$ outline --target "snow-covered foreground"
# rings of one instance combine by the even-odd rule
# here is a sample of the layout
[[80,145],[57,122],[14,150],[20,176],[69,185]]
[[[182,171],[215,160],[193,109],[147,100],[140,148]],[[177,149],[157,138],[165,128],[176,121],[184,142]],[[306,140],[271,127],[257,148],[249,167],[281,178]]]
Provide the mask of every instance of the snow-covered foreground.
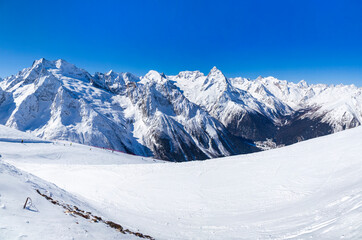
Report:
[[[68,204],[83,210],[88,211],[97,216],[103,215],[80,198],[68,193],[54,185],[4,162],[0,158],[0,240],[23,239],[53,239],[55,240],[66,239],[139,239],[140,238],[127,234],[123,234],[109,227],[104,222],[92,223],[90,219],[85,219],[74,214],[66,213],[65,209],[60,205],[56,205],[36,192],[37,190],[62,204]],[[40,163],[75,164],[96,164],[101,162],[95,159],[102,159],[102,164],[133,163],[142,163],[155,162],[152,160],[139,158],[120,153],[114,153],[100,149],[79,145],[74,145],[67,142],[61,142],[54,143],[48,142],[23,132],[5,127],[0,124],[0,142],[2,158],[11,159]],[[25,201],[30,196],[30,202],[25,209],[23,208]],[[72,145],[78,150],[73,151]]]
[[[122,234],[102,223],[92,223],[84,218],[71,216],[65,213],[63,208],[53,204],[37,193],[36,190],[51,196],[55,199],[59,199],[59,201],[68,203],[96,214],[100,214],[87,204],[61,189],[36,177],[19,170],[12,166],[0,161],[0,239],[8,240],[13,239],[32,239],[36,240],[43,239],[121,239],[139,239],[133,236]],[[25,209],[23,208],[25,201],[28,197],[32,198]]]
[[362,239],[362,127],[307,141],[286,147],[258,153],[203,161],[176,164],[159,162],[152,164],[152,160],[101,150],[94,151],[84,146],[58,144],[1,142],[0,151],[5,161],[55,184],[85,200],[91,207],[98,210],[101,215],[132,229],[159,239],[311,239]]

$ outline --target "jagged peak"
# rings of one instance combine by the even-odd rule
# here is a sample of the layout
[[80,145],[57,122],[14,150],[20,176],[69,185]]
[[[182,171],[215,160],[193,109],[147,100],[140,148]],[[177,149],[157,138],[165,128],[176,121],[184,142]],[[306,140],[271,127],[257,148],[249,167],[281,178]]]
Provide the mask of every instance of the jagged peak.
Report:
[[303,87],[308,87],[308,85],[306,81],[304,80],[302,80],[298,82],[298,86]]
[[187,71],[180,71],[178,75],[179,76],[195,75],[205,75],[198,70],[192,71],[185,70]]
[[217,71],[219,70],[215,65],[210,71],[212,72]]
[[223,75],[223,74],[215,65],[210,71],[208,75],[208,76],[211,75]]
[[166,80],[166,76],[162,73],[160,73],[154,70],[150,70],[142,79],[142,81],[145,81],[150,82],[148,81],[157,82],[164,82]]
[[111,69],[112,70],[108,71],[105,75],[109,76],[112,75],[117,74]]
[[273,82],[277,81],[281,81],[280,80],[272,76],[267,76],[269,77],[262,78],[269,81],[275,81]]
[[279,79],[272,76],[267,76],[269,77],[265,77],[260,80],[258,80],[256,81],[267,85],[271,84],[273,85],[277,85],[284,82],[285,83],[287,83],[283,80],[279,80]]
[[121,72],[119,73],[112,70],[108,71],[110,72],[105,73],[101,73],[97,72],[92,76],[97,83],[102,85],[104,84],[108,85],[111,84],[111,85],[115,83],[123,85],[130,82],[137,82],[141,79],[129,72]]
[[179,74],[175,76],[177,78],[183,81],[189,81],[193,82],[197,80],[198,78],[203,77],[204,77],[204,74],[197,70],[198,71],[183,71],[179,72]]
[[35,60],[32,65],[32,68],[35,68],[41,66],[45,68],[48,68],[54,66],[54,64],[50,61],[44,58],[40,58],[39,60]]
[[51,61],[44,59],[46,58],[41,58],[37,60],[34,60],[33,65],[40,64],[45,62],[49,62]]
[[59,69],[70,69],[68,68],[75,69],[79,69],[73,64],[68,62],[63,59],[59,59],[55,61],[54,60],[55,67]]
[[56,62],[54,63],[64,64],[68,64],[66,63],[71,64],[66,61],[67,60],[62,59],[58,59],[54,61]]
[[254,80],[259,81],[263,80],[263,77],[260,75]]
[[40,58],[42,59],[36,60],[34,61],[32,67],[32,68],[36,68],[41,67],[47,69],[51,68],[54,69],[77,69],[77,67],[75,65],[68,62],[63,59],[60,59],[53,61],[48,60],[44,58]]
[[224,84],[229,85],[229,81],[228,80],[222,72],[214,66],[210,71],[206,78],[204,82],[204,85],[208,85],[216,83],[221,84],[221,83]]

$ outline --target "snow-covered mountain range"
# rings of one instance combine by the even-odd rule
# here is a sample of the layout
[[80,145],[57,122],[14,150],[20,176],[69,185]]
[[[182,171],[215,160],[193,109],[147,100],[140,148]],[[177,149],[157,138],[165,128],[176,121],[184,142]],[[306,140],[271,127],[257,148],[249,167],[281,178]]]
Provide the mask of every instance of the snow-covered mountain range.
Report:
[[138,77],[130,73],[120,73],[112,72],[91,74],[63,60],[49,61],[45,59],[34,61],[32,66],[21,71],[17,74],[0,80],[0,124],[24,131],[28,131],[43,139],[56,140],[67,140],[94,146],[105,147],[139,155],[174,161],[185,161],[226,156],[257,151],[261,148],[265,148],[288,144],[358,126],[362,123],[362,89],[352,85],[308,85],[304,80],[297,84],[269,77],[252,80],[241,78],[227,78],[215,66],[207,76],[198,71],[185,71],[170,77],[152,70],[144,76]]

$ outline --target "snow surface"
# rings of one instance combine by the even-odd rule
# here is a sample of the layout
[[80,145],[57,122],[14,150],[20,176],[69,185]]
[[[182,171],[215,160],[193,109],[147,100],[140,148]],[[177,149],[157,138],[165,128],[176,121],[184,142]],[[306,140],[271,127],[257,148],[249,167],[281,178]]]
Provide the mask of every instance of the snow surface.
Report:
[[[71,216],[65,213],[63,208],[53,204],[35,191],[39,190],[62,202],[74,205],[82,209],[86,209],[94,214],[100,214],[95,209],[77,198],[54,185],[20,170],[0,160],[0,239],[8,240],[17,239],[31,239],[35,240],[44,239],[54,240],[83,239],[140,239],[133,236],[122,234],[102,223],[92,223],[88,220],[78,217]],[[23,206],[27,197],[30,197],[32,203],[24,209]]]
[[[107,150],[94,148],[63,141],[54,143],[40,140],[28,133],[23,132],[0,125],[0,142],[2,155],[0,159],[0,239],[4,239],[8,240],[15,239],[55,239],[138,239],[140,238],[127,234],[123,234],[107,226],[103,223],[93,223],[89,220],[79,217],[75,217],[65,213],[62,207],[54,205],[36,192],[38,190],[43,193],[62,203],[69,204],[77,207],[83,210],[88,211],[97,216],[104,216],[90,205],[83,201],[81,197],[77,197],[61,189],[54,185],[28,173],[20,170],[2,160],[3,158],[20,160],[24,163],[62,164],[69,166],[73,164],[102,164],[153,163],[155,160],[138,157],[122,153],[114,152]],[[32,204],[23,209],[26,198],[30,196]],[[8,147],[13,150],[8,151],[4,151]]]
[[7,142],[19,142],[23,141],[25,143],[51,143],[48,141],[46,141],[33,135],[30,133],[21,132],[21,131],[3,126],[4,125],[0,125],[0,142],[4,141]]
[[[362,126],[353,129],[327,136],[306,141],[289,146],[259,153],[202,161],[179,163],[129,164],[121,160],[118,162],[105,160],[111,153],[99,148],[99,157],[93,157],[94,152],[81,145],[63,146],[58,144],[34,143],[25,144],[5,142],[0,145],[0,151],[5,161],[57,185],[82,199],[105,216],[126,226],[159,239],[343,239],[362,239],[362,140]],[[66,157],[57,158],[61,152],[61,148],[67,153]],[[145,160],[140,157],[131,156],[139,159],[139,163]],[[83,160],[78,159],[83,154]],[[153,162],[149,159],[145,163]],[[121,155],[125,158],[130,155]]]

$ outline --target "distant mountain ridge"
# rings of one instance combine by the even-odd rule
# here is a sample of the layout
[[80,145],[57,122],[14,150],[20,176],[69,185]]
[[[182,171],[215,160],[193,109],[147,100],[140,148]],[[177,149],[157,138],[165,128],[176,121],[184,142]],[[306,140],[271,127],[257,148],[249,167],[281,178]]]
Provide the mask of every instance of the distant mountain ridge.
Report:
[[228,78],[215,67],[206,76],[198,71],[184,71],[175,76],[167,76],[152,70],[142,77],[138,77],[130,73],[117,73],[113,71],[91,74],[63,60],[49,61],[45,59],[35,60],[31,67],[24,69],[17,74],[0,80],[0,123],[23,131],[29,131],[42,138],[67,140],[97,146],[111,148],[135,154],[173,161],[186,161],[226,156],[252,152],[275,146],[294,143],[302,140],[320,136],[361,125],[362,119],[362,89],[351,85],[326,85],[322,84],[310,85],[303,81],[297,84],[269,77],[252,80],[241,78]]

